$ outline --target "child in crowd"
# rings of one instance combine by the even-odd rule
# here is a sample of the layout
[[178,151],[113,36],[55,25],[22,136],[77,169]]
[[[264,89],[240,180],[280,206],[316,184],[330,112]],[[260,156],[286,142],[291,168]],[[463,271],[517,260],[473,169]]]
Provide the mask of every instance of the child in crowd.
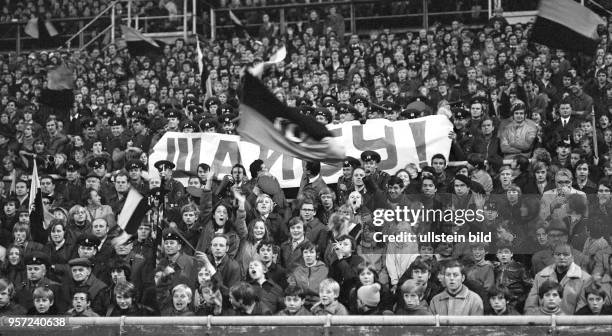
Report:
[[300,315],[305,316],[309,316],[313,314],[305,308],[304,304],[306,300],[306,296],[303,290],[299,286],[290,285],[285,291],[284,303],[286,308],[278,312],[277,315],[286,316],[296,316]]
[[77,288],[73,295],[72,304],[72,308],[67,311],[67,315],[74,317],[99,317],[99,315],[93,311],[90,307],[91,303],[91,298],[87,290],[83,288]]
[[538,289],[538,296],[540,301],[539,306],[540,310],[534,313],[537,315],[565,315],[561,310],[561,304],[563,296],[563,291],[558,283],[552,280],[547,280],[542,283]]
[[495,286],[488,291],[489,305],[485,311],[485,315],[519,315],[513,307],[509,303],[511,295],[506,287],[500,286]]
[[15,295],[15,289],[13,284],[7,279],[2,277],[0,280],[0,316],[25,315],[26,313],[26,309],[20,305],[13,302],[13,299]]
[[606,291],[597,283],[593,283],[585,289],[585,297],[587,305],[576,311],[575,315],[612,315],[612,305],[604,305],[607,295]]
[[402,295],[402,300],[396,304],[395,313],[397,315],[431,315],[427,301],[424,300],[424,287],[417,279],[409,279],[404,282],[400,288]]
[[57,315],[58,313],[56,308],[54,305],[54,294],[52,290],[47,287],[38,287],[34,290],[33,295],[34,306],[28,313],[28,315]]
[[509,300],[508,304],[513,307],[519,312],[522,312],[526,298],[532,286],[532,281],[523,265],[519,262],[513,260],[513,246],[510,244],[501,244],[497,246],[497,252],[496,256],[499,261],[494,270],[495,274],[496,284],[505,287],[509,293]]
[[187,285],[183,284],[177,284],[172,290],[172,306],[165,307],[161,312],[162,316],[193,316],[195,315],[191,309],[191,305],[193,297],[193,293],[191,289]]
[[194,293],[194,306],[196,315],[202,316],[215,315],[221,315],[222,311],[222,296],[217,278],[213,277],[207,265],[201,266],[198,272],[197,278],[199,286]]
[[348,311],[342,303],[338,302],[338,298],[340,293],[340,285],[334,280],[329,278],[322,281],[319,288],[319,295],[320,301],[312,307],[311,312],[315,315],[325,315],[329,314],[334,315],[348,315]]
[[470,244],[473,264],[467,271],[467,279],[475,282],[483,287],[485,291],[491,289],[495,285],[494,268],[492,262],[485,260],[488,244],[484,242],[475,242]]

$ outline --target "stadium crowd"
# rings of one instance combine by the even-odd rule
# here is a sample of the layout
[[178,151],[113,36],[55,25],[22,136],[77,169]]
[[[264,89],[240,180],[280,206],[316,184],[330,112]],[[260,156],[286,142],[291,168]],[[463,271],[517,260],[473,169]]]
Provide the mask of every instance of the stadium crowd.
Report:
[[[0,153],[3,179],[0,215],[0,315],[118,316],[385,314],[412,315],[610,314],[612,310],[612,228],[610,224],[612,180],[612,22],[599,30],[601,43],[593,58],[528,43],[531,24],[510,25],[497,13],[483,29],[467,30],[458,22],[417,32],[395,33],[383,29],[366,37],[343,38],[344,30],[332,5],[327,15],[312,10],[309,22],[287,28],[286,35],[263,24],[255,39],[239,36],[203,43],[207,82],[201,86],[195,44],[179,39],[156,56],[134,57],[116,46],[79,52],[38,52],[0,60]],[[346,157],[338,183],[327,185],[320,177],[320,162],[307,162],[297,196],[289,200],[264,161],[235,162],[230,174],[223,177],[202,162],[184,185],[173,177],[174,162],[160,161],[149,171],[148,155],[164,132],[213,132],[235,134],[241,68],[264,60],[282,45],[288,48],[288,59],[266,70],[262,79],[279,100],[324,124],[381,118],[396,121],[443,113],[454,122],[449,161],[465,161],[464,165],[450,166],[444,154],[435,155],[428,166],[409,165],[391,175],[378,169],[382,156],[369,150],[358,158]],[[384,226],[374,225],[374,211],[399,207],[414,209],[469,209],[482,211],[484,219],[460,225],[450,221],[387,222]],[[65,110],[40,103],[48,71],[64,61],[76,74],[73,107]],[[492,233],[491,243],[377,242],[374,237],[380,233]],[[117,220],[131,188],[148,197],[150,208],[134,237],[124,241]],[[34,161],[38,167],[45,215],[42,221],[30,222],[29,198]]]

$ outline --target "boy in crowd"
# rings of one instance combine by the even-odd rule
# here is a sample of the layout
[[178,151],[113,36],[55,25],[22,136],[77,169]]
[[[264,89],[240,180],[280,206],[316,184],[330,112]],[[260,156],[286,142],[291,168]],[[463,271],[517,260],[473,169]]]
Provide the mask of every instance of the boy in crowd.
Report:
[[563,291],[558,283],[552,280],[547,280],[542,283],[538,289],[539,305],[539,311],[533,311],[534,315],[565,315],[561,309],[561,304],[563,297]]
[[497,248],[497,252],[496,256],[499,261],[494,270],[495,274],[495,283],[506,288],[509,293],[509,305],[515,308],[517,311],[522,312],[526,298],[532,286],[532,281],[523,265],[519,262],[513,260],[512,244],[500,244]]
[[338,302],[338,298],[340,293],[340,285],[334,280],[329,278],[322,281],[319,288],[319,294],[320,302],[316,304],[312,307],[311,312],[315,315],[325,315],[329,314],[334,315],[349,315],[348,311],[342,303]]
[[401,287],[402,299],[401,301],[397,303],[395,310],[395,315],[431,315],[427,302],[424,299],[424,287],[417,279],[409,279],[404,282]]
[[50,288],[46,287],[38,287],[34,290],[33,294],[34,308],[29,311],[27,315],[57,315],[58,313],[56,308],[54,305],[54,293]]
[[67,311],[67,315],[75,317],[99,317],[99,315],[93,311],[90,307],[91,303],[91,299],[88,292],[82,288],[77,288],[73,294],[72,303],[72,308]]
[[585,289],[585,296],[587,305],[576,311],[575,315],[612,315],[612,305],[606,305],[605,302],[607,295],[606,291],[597,283],[593,283]]
[[500,286],[495,286],[488,291],[489,303],[489,307],[485,311],[485,315],[495,315],[499,316],[504,315],[519,315],[510,304],[511,295],[507,288]]
[[278,312],[277,315],[286,316],[309,316],[313,314],[305,308],[304,305],[306,297],[304,291],[300,287],[291,285],[285,290],[284,295],[285,293],[284,301],[286,308]]

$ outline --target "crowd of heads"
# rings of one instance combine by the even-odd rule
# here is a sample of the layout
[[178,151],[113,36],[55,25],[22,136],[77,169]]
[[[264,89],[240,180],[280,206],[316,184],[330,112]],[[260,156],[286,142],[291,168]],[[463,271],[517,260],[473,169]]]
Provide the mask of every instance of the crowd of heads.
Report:
[[[481,29],[469,30],[458,22],[415,32],[393,33],[384,28],[364,38],[354,34],[345,39],[333,14],[321,20],[316,14],[306,23],[281,31],[261,29],[257,38],[238,36],[202,43],[205,80],[201,83],[195,43],[179,39],[164,46],[158,56],[136,57],[115,45],[78,52],[38,52],[0,59],[0,149],[2,182],[0,252],[0,313],[9,314],[93,316],[152,315],[306,315],[385,314],[412,315],[609,314],[612,294],[612,231],[606,224],[612,210],[612,127],[612,52],[609,25],[599,28],[600,45],[594,56],[567,53],[528,42],[533,24],[509,24],[497,14]],[[346,157],[338,181],[323,181],[320,162],[307,162],[296,196],[284,191],[265,160],[234,162],[230,174],[221,176],[204,162],[180,182],[174,161],[148,162],[153,147],[166,132],[207,132],[235,134],[239,116],[240,75],[244,68],[262,62],[283,45],[288,49],[287,60],[265,69],[262,80],[280,101],[325,125],[384,118],[394,122],[440,114],[453,121],[450,154],[436,154],[422,167],[412,164],[392,173],[380,170],[385,154],[367,150],[357,158]],[[66,109],[45,97],[54,69],[63,62],[75,75],[74,102]],[[441,217],[378,221],[377,211],[397,208],[443,213],[469,210],[481,214],[478,221]],[[148,209],[142,221],[128,221],[134,204],[132,189],[145,197]],[[30,197],[38,192],[29,179],[35,165],[40,176],[40,197],[30,209]],[[486,241],[466,242],[441,238],[474,235],[491,238]],[[380,240],[407,233],[422,237],[418,241]]]

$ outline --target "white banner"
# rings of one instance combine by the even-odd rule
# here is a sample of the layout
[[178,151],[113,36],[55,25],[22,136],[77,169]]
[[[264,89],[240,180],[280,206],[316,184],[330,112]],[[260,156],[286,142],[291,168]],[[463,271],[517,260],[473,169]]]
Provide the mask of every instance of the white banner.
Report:
[[[410,163],[414,163],[421,167],[429,164],[433,155],[441,153],[448,159],[451,143],[448,134],[454,127],[447,117],[439,115],[415,119],[391,122],[385,119],[370,120],[363,125],[356,121],[345,123],[341,125],[330,125],[329,128],[336,137],[341,137],[345,144],[347,155],[359,159],[362,151],[373,150],[381,155],[380,169],[392,174]],[[213,133],[188,133],[168,132],[154,146],[149,159],[149,172],[157,171],[153,165],[160,160],[169,160],[176,164],[176,176],[184,176],[184,172],[196,173],[198,164],[203,163],[210,165],[212,170],[218,173],[218,178],[230,173],[232,165],[240,163],[248,170],[250,164],[257,159],[262,159],[283,188],[299,187],[302,171],[302,161],[262,147],[250,142],[242,141],[239,136]],[[341,163],[337,166],[322,164],[321,174],[326,183],[336,183],[342,172]]]

